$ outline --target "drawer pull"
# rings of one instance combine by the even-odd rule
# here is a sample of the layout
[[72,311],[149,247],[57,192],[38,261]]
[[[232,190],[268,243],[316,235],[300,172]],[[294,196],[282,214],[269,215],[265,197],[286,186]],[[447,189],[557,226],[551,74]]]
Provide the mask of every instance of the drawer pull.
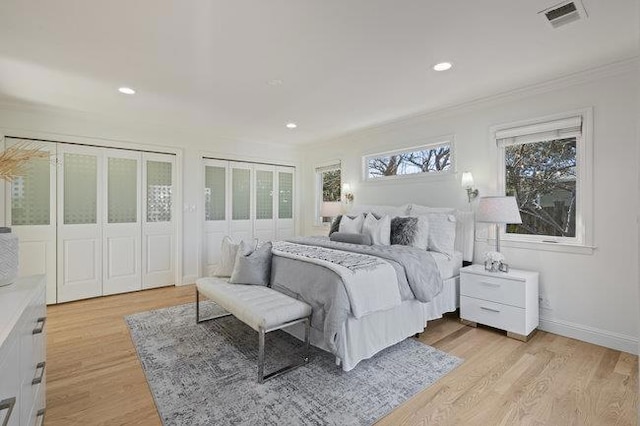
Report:
[[39,319],[38,317],[36,324],[40,324],[40,326],[33,329],[33,334],[39,334],[43,332],[46,321],[46,317],[40,317]]
[[481,284],[488,287],[497,288],[501,287],[501,285],[499,284],[491,283],[482,281]]
[[11,397],[13,398],[8,398],[1,401],[0,402],[0,412],[8,409],[7,413],[2,422],[2,426],[7,426],[9,421],[12,414],[12,412],[16,402],[16,397]]
[[41,372],[39,376],[39,377],[33,379],[32,381],[32,385],[36,385],[41,383],[43,379],[45,373],[46,361],[45,361],[38,363],[36,367],[36,371],[41,368]]
[[46,409],[45,408],[41,408],[43,409],[38,410],[36,415],[36,419],[40,419],[37,423],[36,421],[36,425],[41,426],[44,424],[44,418]]
[[495,309],[487,307],[481,306],[480,308],[483,310],[492,312],[496,313],[500,313],[500,310]]

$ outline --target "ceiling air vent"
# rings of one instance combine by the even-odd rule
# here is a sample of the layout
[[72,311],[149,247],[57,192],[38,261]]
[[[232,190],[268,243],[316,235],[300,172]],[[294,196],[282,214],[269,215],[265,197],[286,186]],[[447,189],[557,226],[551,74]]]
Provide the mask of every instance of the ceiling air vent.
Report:
[[538,13],[543,15],[548,22],[553,28],[557,28],[575,21],[589,17],[581,1],[579,0],[573,0],[575,1],[562,2],[540,12]]

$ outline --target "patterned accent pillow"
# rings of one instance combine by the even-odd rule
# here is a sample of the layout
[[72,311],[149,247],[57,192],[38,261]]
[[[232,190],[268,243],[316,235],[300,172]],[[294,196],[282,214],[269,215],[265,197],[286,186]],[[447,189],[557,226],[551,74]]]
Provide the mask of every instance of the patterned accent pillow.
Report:
[[246,284],[267,286],[270,281],[272,250],[272,242],[267,242],[254,249],[243,241],[238,249],[235,265],[229,281],[230,283],[239,284]]
[[391,220],[391,231],[390,240],[391,244],[407,245],[426,250],[428,247],[429,227],[429,223],[426,217],[422,216],[417,217],[396,217]]

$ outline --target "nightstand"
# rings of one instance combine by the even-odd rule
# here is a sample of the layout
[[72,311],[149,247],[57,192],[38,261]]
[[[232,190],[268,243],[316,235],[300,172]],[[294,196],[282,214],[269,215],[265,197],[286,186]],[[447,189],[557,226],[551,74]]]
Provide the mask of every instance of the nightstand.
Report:
[[483,265],[474,264],[460,269],[460,318],[463,323],[475,327],[479,323],[507,331],[507,336],[526,342],[539,324],[538,291],[538,272],[527,271],[512,269],[507,273],[501,272],[489,272],[485,270]]

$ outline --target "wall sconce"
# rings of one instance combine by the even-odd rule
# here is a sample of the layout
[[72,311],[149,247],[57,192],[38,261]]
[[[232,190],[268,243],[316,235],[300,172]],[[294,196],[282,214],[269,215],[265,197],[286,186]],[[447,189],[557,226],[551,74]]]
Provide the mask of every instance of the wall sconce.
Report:
[[471,172],[465,171],[462,175],[461,183],[462,187],[466,189],[468,197],[468,201],[469,203],[479,195],[479,190],[473,188],[474,184],[474,180]]
[[345,202],[349,203],[353,202],[354,198],[354,194],[351,191],[351,187],[349,183],[344,183],[342,189],[343,195]]

